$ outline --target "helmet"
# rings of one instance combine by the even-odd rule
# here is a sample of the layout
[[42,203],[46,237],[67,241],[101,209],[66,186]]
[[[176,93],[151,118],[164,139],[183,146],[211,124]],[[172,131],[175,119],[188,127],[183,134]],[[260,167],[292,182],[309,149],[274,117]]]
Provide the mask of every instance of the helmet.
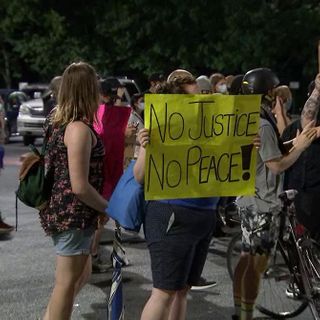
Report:
[[182,78],[188,76],[186,77],[192,76],[190,77],[194,76],[188,71],[184,69],[177,69],[172,72],[171,72],[167,78],[167,82],[171,82],[172,81],[176,78],[180,78],[180,77]]
[[243,74],[239,74],[235,76],[234,77],[230,85],[229,91],[228,89],[230,95],[237,95],[241,94],[242,90],[241,92],[242,83],[244,75]]
[[211,93],[212,91],[211,85],[210,81],[208,77],[204,75],[200,75],[196,80],[197,83],[200,89],[201,93]]
[[269,90],[271,90],[277,86],[280,82],[278,78],[274,72],[267,68],[257,68],[247,72],[244,76],[242,82],[242,86],[241,86],[243,94],[267,94]]

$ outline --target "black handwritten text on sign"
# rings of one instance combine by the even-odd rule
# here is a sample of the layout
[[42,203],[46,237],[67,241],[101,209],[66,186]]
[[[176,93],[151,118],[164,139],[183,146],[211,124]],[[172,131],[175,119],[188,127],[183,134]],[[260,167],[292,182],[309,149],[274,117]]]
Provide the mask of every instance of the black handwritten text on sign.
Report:
[[146,127],[150,129],[150,143],[147,149],[145,189],[147,199],[161,199],[236,195],[253,193],[254,188],[256,152],[252,150],[252,142],[258,131],[259,119],[260,96],[189,95],[146,95],[145,99],[146,107]]

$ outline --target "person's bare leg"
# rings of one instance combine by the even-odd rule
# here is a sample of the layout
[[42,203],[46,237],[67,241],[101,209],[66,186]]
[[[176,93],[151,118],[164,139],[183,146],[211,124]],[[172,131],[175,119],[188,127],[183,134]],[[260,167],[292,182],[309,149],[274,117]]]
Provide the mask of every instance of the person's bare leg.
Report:
[[249,254],[245,253],[241,253],[239,260],[234,272],[233,285],[233,295],[234,301],[235,315],[239,317],[240,319],[241,313],[241,302],[242,294],[241,290],[242,284],[242,279],[243,277],[248,264]]
[[50,301],[49,301],[46,309],[45,316],[44,314],[43,320],[49,320],[50,306]]
[[83,271],[80,277],[76,283],[75,286],[75,290],[74,299],[77,295],[85,285],[87,283],[88,283],[91,276],[92,270],[92,263],[91,256],[89,255],[85,266]]
[[241,293],[242,291],[241,312],[241,320],[253,320],[253,308],[259,291],[259,287],[261,276],[265,269],[267,265],[268,261],[268,257],[265,255],[249,255],[248,265],[245,271],[244,275],[242,279],[242,286]]
[[99,245],[101,238],[104,227],[104,226],[105,225],[101,224],[97,227],[99,228],[95,230],[94,236],[92,242],[91,248],[91,252],[92,256],[96,256],[98,253]]
[[162,290],[155,288],[153,288],[151,295],[144,308],[140,320],[167,320],[169,316],[170,309],[175,296],[176,291],[172,291]]
[[187,300],[187,295],[190,288],[189,287],[182,290],[177,291],[172,302],[168,319],[171,320],[183,320],[186,318]]
[[47,320],[51,319],[53,320],[57,319],[62,320],[69,320],[72,312],[75,290],[75,286],[80,277],[83,272],[88,259],[87,255],[80,255],[76,256],[56,256],[56,263],[55,284],[47,309],[44,319]]

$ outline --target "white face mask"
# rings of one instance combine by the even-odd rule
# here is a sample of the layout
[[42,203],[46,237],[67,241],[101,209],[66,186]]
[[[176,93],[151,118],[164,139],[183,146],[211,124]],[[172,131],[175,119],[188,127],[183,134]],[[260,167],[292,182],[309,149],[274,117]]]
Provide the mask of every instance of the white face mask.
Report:
[[143,111],[145,107],[145,106],[144,102],[139,102],[138,107],[141,111]]
[[225,84],[221,84],[217,86],[217,92],[224,94],[227,93],[227,85]]

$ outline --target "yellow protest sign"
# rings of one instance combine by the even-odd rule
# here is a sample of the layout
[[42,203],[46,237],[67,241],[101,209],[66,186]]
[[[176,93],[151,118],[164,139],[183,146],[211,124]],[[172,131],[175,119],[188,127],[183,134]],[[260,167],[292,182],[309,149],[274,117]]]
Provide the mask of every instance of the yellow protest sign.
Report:
[[256,95],[244,96],[231,96],[218,94],[208,95],[173,94],[147,94],[145,98],[145,125],[150,131],[150,143],[147,148],[146,157],[145,196],[147,200],[220,196],[250,195],[254,193],[256,162],[256,151],[252,144],[253,138],[258,133],[261,96]]

